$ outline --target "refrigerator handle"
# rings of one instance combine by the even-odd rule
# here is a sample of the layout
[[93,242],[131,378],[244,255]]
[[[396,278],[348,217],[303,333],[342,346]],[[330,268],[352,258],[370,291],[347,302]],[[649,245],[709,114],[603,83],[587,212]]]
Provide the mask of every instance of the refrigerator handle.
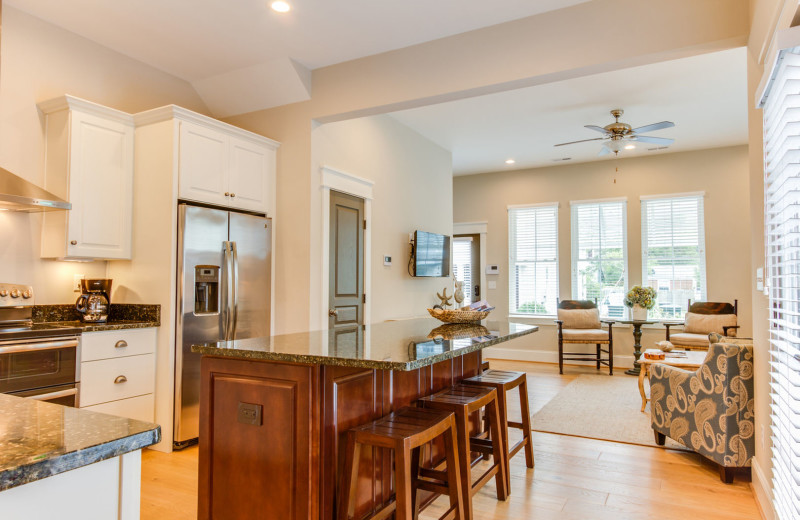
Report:
[[232,323],[230,339],[235,340],[236,330],[238,319],[238,266],[239,268],[237,245],[235,241],[232,241],[231,243],[233,274],[233,278],[231,286],[232,288],[232,318],[231,323]]
[[223,316],[222,325],[223,328],[222,332],[223,339],[227,341],[232,339],[231,330],[231,325],[232,309],[231,305],[232,299],[232,284],[233,280],[232,257],[231,253],[230,242],[224,240],[223,244],[224,254],[224,288],[223,293],[224,299],[222,307]]

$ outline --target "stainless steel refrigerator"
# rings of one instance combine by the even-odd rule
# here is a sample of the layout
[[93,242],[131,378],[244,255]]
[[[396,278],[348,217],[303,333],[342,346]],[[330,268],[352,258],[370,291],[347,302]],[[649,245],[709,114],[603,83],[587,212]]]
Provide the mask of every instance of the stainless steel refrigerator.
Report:
[[200,355],[191,352],[191,344],[265,336],[270,335],[271,252],[271,219],[249,214],[197,206],[183,203],[179,205],[177,296],[178,314],[176,332],[174,446],[179,448],[193,443],[199,432]]

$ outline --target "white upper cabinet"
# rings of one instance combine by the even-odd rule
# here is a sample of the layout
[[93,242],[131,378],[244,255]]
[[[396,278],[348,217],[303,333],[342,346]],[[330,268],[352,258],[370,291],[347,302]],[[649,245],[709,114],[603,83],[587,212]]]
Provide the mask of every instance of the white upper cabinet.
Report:
[[273,141],[215,121],[213,127],[192,121],[180,120],[179,183],[179,198],[269,214],[273,213],[272,200],[274,194],[276,145]]
[[46,131],[45,188],[73,204],[71,210],[44,213],[41,257],[75,259],[131,259],[131,253],[134,152],[134,127],[131,115],[70,96],[64,96],[38,105],[46,117]]

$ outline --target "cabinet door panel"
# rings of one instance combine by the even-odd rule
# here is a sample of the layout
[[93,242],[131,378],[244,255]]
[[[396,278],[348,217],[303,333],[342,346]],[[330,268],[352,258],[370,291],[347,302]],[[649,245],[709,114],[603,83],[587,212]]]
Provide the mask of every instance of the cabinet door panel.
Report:
[[254,211],[269,213],[272,209],[268,206],[272,195],[268,187],[272,185],[272,176],[274,169],[275,151],[270,148],[231,136],[230,143],[230,165],[228,186],[232,195],[229,204],[234,207]]
[[228,137],[216,131],[201,126],[186,122],[180,122],[179,184],[179,198],[198,201],[227,206],[229,197],[225,196],[228,191],[227,181],[228,159]]
[[80,408],[97,412],[149,422],[154,422],[154,394],[146,394],[148,395],[139,396]]
[[107,120],[94,115],[72,112],[70,150],[71,162],[69,175],[70,199],[73,205],[68,217],[68,256],[116,259],[130,258],[131,241],[133,161],[133,128],[120,122]]
[[154,354],[145,354],[115,359],[106,359],[81,363],[81,387],[80,402],[83,407],[153,393],[155,382],[155,363]]

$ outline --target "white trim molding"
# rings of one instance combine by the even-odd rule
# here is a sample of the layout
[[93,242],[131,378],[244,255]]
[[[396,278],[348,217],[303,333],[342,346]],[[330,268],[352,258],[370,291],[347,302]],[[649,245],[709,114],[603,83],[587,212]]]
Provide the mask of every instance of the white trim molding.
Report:
[[[364,233],[364,293],[366,297],[363,315],[363,324],[371,324],[371,305],[372,301],[371,280],[371,257],[372,211],[373,190],[374,182],[352,174],[322,165],[320,169],[321,180],[320,186],[322,194],[321,234],[320,291],[320,297],[317,314],[317,328],[312,322],[312,329],[326,329],[328,325],[329,284],[330,240],[329,230],[330,226],[330,191],[334,190],[364,199],[364,218],[367,223],[367,228]],[[312,310],[315,305],[312,299],[311,304]]]
[[545,202],[539,203],[525,204],[507,205],[507,210],[516,209],[532,208],[539,207],[554,206],[560,208],[561,205],[560,202],[554,202]]
[[627,202],[627,197],[613,197],[611,198],[604,198],[594,199],[578,200],[570,201],[569,205],[588,204],[618,202]]
[[644,195],[640,196],[640,200],[649,200],[667,198],[699,197],[705,197],[706,193],[703,191],[696,191],[694,192],[672,193],[660,194],[648,195]]
[[[488,347],[483,352],[483,356],[484,360],[489,359],[536,362],[558,364],[558,352],[550,350],[536,350],[492,347]],[[614,369],[624,369],[633,367],[634,360],[633,356],[620,356],[614,355]],[[569,363],[564,363],[567,365],[582,366],[594,366],[595,361],[588,361],[584,363],[579,362]]]
[[487,293],[488,289],[486,275],[488,236],[488,222],[483,221],[479,222],[453,223],[453,234],[479,234],[479,252],[480,274],[479,279],[480,289],[480,299],[487,300]]
[[764,520],[775,520],[777,517],[773,506],[771,492],[771,482],[765,477],[757,460],[754,458],[751,462],[751,487],[757,505]]

